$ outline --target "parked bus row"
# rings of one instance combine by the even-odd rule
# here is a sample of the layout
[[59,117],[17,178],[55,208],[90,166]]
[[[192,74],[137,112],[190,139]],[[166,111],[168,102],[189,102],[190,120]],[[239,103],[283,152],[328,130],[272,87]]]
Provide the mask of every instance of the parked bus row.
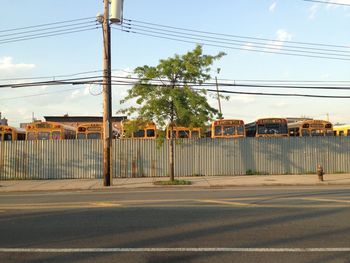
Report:
[[[350,136],[350,125],[334,126],[329,121],[319,120],[306,120],[289,123],[283,118],[263,118],[250,123],[245,124],[243,120],[233,119],[214,120],[207,129],[182,127],[175,126],[166,128],[165,135],[166,139],[171,139],[171,130],[173,138],[200,138],[204,137],[215,138],[233,138],[256,137],[303,137],[326,136]],[[103,139],[103,128],[101,123],[94,123],[82,124],[76,127],[54,122],[33,122],[24,129],[1,125],[0,128],[0,141],[27,140],[53,140],[76,139]],[[125,138],[136,139],[156,139],[160,132],[154,123],[150,122],[146,122],[141,124],[135,121],[126,120],[122,122],[120,131],[114,128],[112,133],[113,139],[121,139]]]

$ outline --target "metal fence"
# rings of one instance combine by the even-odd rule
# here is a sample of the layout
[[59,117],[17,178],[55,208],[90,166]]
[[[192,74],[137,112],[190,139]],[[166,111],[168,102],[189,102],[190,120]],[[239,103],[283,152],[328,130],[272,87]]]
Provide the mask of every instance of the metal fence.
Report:
[[[327,173],[333,173],[350,172],[350,137],[322,137],[300,138],[292,137],[288,138],[256,138],[234,139],[208,139],[178,140],[175,145],[175,176],[222,175],[240,175],[248,173],[259,174],[297,174],[315,172],[317,164],[321,163]],[[96,140],[68,140],[64,141],[28,141],[0,142],[0,180],[29,179],[102,178],[102,141]],[[159,146],[154,140],[113,140],[112,163],[113,177],[155,177],[168,176],[168,141]]]

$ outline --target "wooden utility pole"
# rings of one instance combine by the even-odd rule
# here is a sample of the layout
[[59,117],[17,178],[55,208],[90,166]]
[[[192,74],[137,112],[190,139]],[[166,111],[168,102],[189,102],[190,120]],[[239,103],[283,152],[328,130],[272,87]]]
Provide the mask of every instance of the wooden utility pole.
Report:
[[219,110],[220,115],[219,119],[223,119],[221,104],[219,92],[217,77],[215,75],[215,79],[216,85],[217,95]]
[[103,170],[104,186],[111,186],[111,163],[112,129],[112,122],[111,118],[112,112],[111,108],[112,104],[111,99],[111,55],[110,34],[109,11],[109,0],[104,0],[104,11],[102,27],[103,27],[103,132]]

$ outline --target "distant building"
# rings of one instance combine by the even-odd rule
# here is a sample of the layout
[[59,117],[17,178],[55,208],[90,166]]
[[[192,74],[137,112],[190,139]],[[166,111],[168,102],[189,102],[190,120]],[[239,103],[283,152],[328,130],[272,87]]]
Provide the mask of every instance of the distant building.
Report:
[[[62,116],[44,116],[45,120],[46,121],[57,122],[68,125],[76,127],[79,125],[89,123],[102,123],[103,121],[103,117],[101,116],[71,116],[66,115]],[[120,130],[122,120],[127,119],[127,116],[115,116],[113,117],[112,118],[112,123],[113,127],[119,130]]]
[[2,115],[0,111],[0,125],[4,125],[7,126],[8,124],[8,120],[6,118],[2,118]]
[[309,120],[313,120],[313,118],[301,117],[288,117],[286,118],[288,123],[290,123],[302,121]]

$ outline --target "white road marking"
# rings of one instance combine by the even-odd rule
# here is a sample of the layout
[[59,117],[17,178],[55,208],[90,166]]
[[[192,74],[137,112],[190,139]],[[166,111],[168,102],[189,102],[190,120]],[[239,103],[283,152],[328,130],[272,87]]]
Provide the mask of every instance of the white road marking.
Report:
[[100,253],[123,252],[242,252],[269,253],[283,253],[287,252],[289,253],[312,252],[350,252],[350,247],[328,248],[227,248],[223,247],[213,248],[207,247],[209,248],[0,248],[0,253]]

